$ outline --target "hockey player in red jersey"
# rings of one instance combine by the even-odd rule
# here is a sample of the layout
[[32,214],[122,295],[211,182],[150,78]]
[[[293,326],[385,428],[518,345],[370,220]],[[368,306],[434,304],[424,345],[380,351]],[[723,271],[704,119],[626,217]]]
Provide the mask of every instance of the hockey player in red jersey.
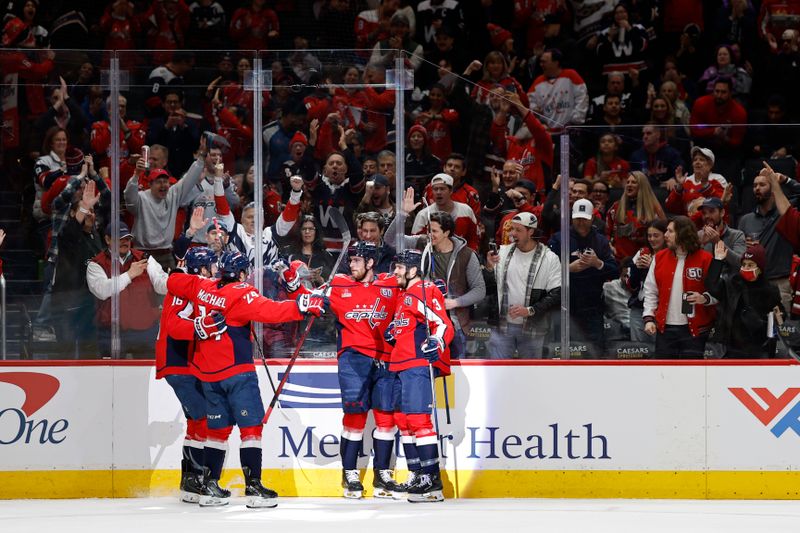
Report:
[[[373,242],[359,241],[348,248],[348,259],[351,275],[340,274],[335,276],[330,285],[328,298],[331,311],[338,317],[337,330],[338,372],[344,413],[340,449],[343,468],[342,483],[345,498],[361,498],[364,490],[360,478],[357,462],[368,412],[372,409],[376,427],[373,434],[374,458],[373,497],[402,499],[405,495],[405,487],[394,480],[390,462],[397,424],[404,432],[405,420],[397,420],[394,412],[398,404],[399,383],[395,374],[387,369],[391,348],[382,335],[393,318],[397,295],[399,291],[394,277],[387,274],[375,274],[374,269],[379,249]],[[296,261],[282,273],[290,291],[306,292],[297,274],[301,262]],[[413,464],[413,455],[408,460]]]
[[440,375],[450,375],[449,345],[454,335],[454,329],[446,311],[442,294],[439,288],[421,278],[421,253],[417,250],[405,250],[398,254],[394,263],[393,272],[399,286],[404,289],[398,300],[393,322],[384,337],[395,344],[391,356],[390,370],[398,373],[401,389],[400,405],[415,440],[416,449],[420,463],[420,470],[414,482],[408,486],[408,502],[444,501],[439,467],[438,438],[431,421],[431,409],[435,407],[433,403],[432,382],[434,370]]
[[199,339],[190,366],[194,375],[203,382],[203,392],[206,398],[208,430],[204,461],[203,489],[198,503],[202,506],[227,505],[231,493],[219,486],[229,436],[234,424],[239,426],[241,440],[240,459],[245,479],[245,493],[248,507],[276,507],[278,494],[261,484],[262,452],[261,448],[262,424],[265,413],[258,384],[252,353],[251,321],[275,323],[302,320],[305,314],[319,316],[323,311],[323,299],[310,294],[301,295],[296,301],[276,302],[261,296],[254,287],[244,282],[249,274],[250,261],[238,252],[227,252],[222,255],[219,266],[222,278],[204,280],[198,277],[179,273],[170,276],[167,283],[169,292],[180,298],[193,301],[199,315],[195,320],[195,330]]
[[[187,428],[183,449],[183,456],[181,467],[180,500],[189,503],[197,503],[202,492],[202,477],[204,461],[204,449],[207,432],[206,405],[201,382],[191,374],[190,361],[194,348],[195,332],[193,303],[175,296],[168,292],[164,300],[159,331],[156,341],[156,379],[164,378],[173,389],[183,409],[187,422]],[[186,269],[189,273],[206,278],[212,277],[216,270],[217,255],[208,247],[196,247],[189,250],[185,257]]]

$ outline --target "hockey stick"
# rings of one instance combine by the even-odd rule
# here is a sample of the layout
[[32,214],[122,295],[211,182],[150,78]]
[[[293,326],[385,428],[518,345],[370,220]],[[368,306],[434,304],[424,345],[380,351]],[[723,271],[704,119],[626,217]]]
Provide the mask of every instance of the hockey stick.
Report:
[[[432,408],[435,427],[440,446],[440,451],[443,458],[444,456],[444,444],[441,438],[440,427],[438,418],[438,414],[433,363],[429,362],[429,372],[431,384],[432,402]],[[420,274],[423,300],[423,306],[425,310],[424,318],[428,338],[431,337],[430,325],[427,318],[427,311],[428,309],[424,275],[420,272],[417,273]],[[432,257],[433,246],[431,238],[431,225],[430,212],[426,211],[427,221],[427,230],[429,243],[431,243],[431,259]],[[427,211],[429,206],[427,200],[423,194],[422,201]]]
[[[431,230],[430,225],[431,224],[430,217],[430,213],[428,213],[428,237],[431,248],[430,251],[430,268],[429,273],[432,280],[435,275],[435,262],[433,252],[433,246],[430,234]],[[447,425],[451,425],[451,418],[449,400],[447,388],[446,377],[443,375],[443,387],[445,403],[446,421]],[[423,201],[425,204],[426,208],[428,207],[427,200],[423,197]],[[447,279],[443,281],[447,284]]]
[[[264,355],[260,340],[258,338],[255,333],[252,323],[251,324],[251,333],[255,339],[255,343],[257,347],[260,357],[270,384],[272,390],[275,395],[276,392],[276,388],[272,377],[266,362],[266,359]],[[278,403],[279,410],[281,408],[280,402]]]
[[[779,330],[779,328],[775,328],[777,329],[776,335],[778,340],[781,344],[786,350],[788,355],[800,363],[800,357],[790,346]],[[779,326],[783,325],[783,319],[778,317],[774,311],[772,313],[776,326],[780,327]]]
[[[298,342],[288,364],[283,377],[279,383],[263,419],[262,423],[266,424],[288,379],[290,372],[294,365],[306,338],[316,318],[314,315],[308,321],[303,333]],[[349,227],[340,211],[337,208],[333,207],[328,210],[335,226],[340,229],[342,237],[342,248],[336,262],[333,267],[326,282],[329,291],[331,287],[331,282],[336,275],[340,264],[347,253],[348,248],[351,238]]]

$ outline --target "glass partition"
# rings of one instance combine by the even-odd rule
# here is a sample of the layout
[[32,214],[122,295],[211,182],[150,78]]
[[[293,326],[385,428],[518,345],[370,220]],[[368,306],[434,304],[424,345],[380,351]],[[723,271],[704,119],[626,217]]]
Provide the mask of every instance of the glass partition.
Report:
[[[688,357],[784,356],[798,344],[793,301],[796,265],[793,204],[800,194],[796,178],[799,127],[788,123],[778,98],[760,116],[757,108],[746,125],[693,123],[685,104],[663,118],[663,99],[652,97],[651,109],[628,100],[627,122],[613,116],[615,99],[592,101],[586,125],[562,128],[517,85],[484,83],[480,64],[456,70],[406,52],[298,49],[283,51],[130,51],[2,50],[4,114],[2,165],[10,187],[2,193],[3,204],[6,354],[9,358],[152,358],[166,274],[189,245],[244,250],[255,266],[251,282],[272,299],[289,298],[271,264],[276,257],[303,261],[303,284],[317,288],[330,278],[346,236],[330,217],[332,208],[344,214],[350,239],[373,240],[382,247],[376,271],[387,273],[396,250],[414,246],[425,250],[424,273],[441,284],[457,333],[453,357],[623,359],[682,356],[682,349],[663,344],[672,332],[693,346]],[[332,358],[337,350],[335,315],[317,321],[301,344],[306,324],[258,326],[256,349],[266,357],[288,357],[298,346],[302,357]],[[653,271],[649,302],[645,296],[649,267],[678,224],[681,236],[709,252],[702,265],[690,264],[677,295],[667,275]],[[720,238],[729,249],[719,269],[709,260]],[[771,314],[776,292],[785,312],[779,321]],[[348,273],[346,260],[335,270]]]
[[[0,134],[0,165],[5,184],[2,194],[3,265],[3,358],[98,358],[98,323],[110,324],[111,293],[101,279],[111,268],[103,258],[104,236],[114,202],[109,170],[110,129],[108,101],[110,52],[92,50],[1,49],[0,53],[3,119]],[[87,284],[87,262],[95,258],[98,271],[89,274]]]
[[[569,199],[572,209],[571,257],[591,240],[608,244],[616,268],[594,278],[576,270],[571,273],[570,344],[585,347],[592,337],[581,329],[584,308],[594,308],[603,322],[604,344],[588,356],[618,359],[641,358],[731,358],[784,356],[796,345],[793,297],[796,269],[797,230],[789,224],[793,212],[781,217],[797,201],[800,190],[796,181],[799,126],[780,123],[781,109],[778,101],[760,118],[755,112],[750,124],[705,124],[698,116],[685,114],[683,125],[676,119],[671,101],[655,96],[646,111],[653,119],[637,125],[612,124],[619,97],[606,95],[610,104],[598,103],[592,126],[568,127],[569,155],[565,158],[572,184]],[[591,229],[584,228],[575,206],[584,197],[592,202]],[[725,110],[739,103],[710,96],[708,102]],[[657,119],[663,106],[668,119]],[[782,310],[780,319],[772,310],[779,305]],[[629,109],[626,116],[635,116],[637,109]]]
[[[382,234],[395,218],[397,200],[404,188],[402,157],[396,155],[404,151],[404,121],[396,119],[403,114],[404,99],[398,97],[397,85],[404,77],[395,75],[397,62],[388,55],[380,61],[366,63],[372,51],[356,50],[295,50],[260,52],[259,59],[261,69],[253,80],[263,88],[263,122],[257,132],[263,153],[261,157],[263,186],[269,194],[265,201],[286,204],[284,212],[266,210],[262,224],[272,232],[280,254],[289,262],[304,261],[304,284],[310,288],[322,286],[336,273],[350,273],[346,256],[337,264],[343,248],[350,243],[343,238],[372,240],[380,249],[376,271],[387,274],[398,245],[403,246],[404,214],[391,230],[395,236],[384,239]],[[264,351],[271,357],[288,357],[299,347],[302,357],[333,358],[337,350],[336,310],[315,321],[302,345],[298,346],[306,325],[265,325]],[[264,292],[271,297],[287,297],[275,272],[265,267],[262,275]],[[340,228],[330,213],[337,209],[343,216],[348,227]],[[292,190],[301,184],[298,207]],[[297,221],[290,229],[284,228],[287,217]],[[293,176],[301,178],[296,185],[292,183]]]
[[253,184],[254,152],[254,90],[252,76],[256,55],[253,51],[207,50],[141,51],[117,51],[120,143],[119,189],[121,193],[121,220],[133,234],[133,262],[134,276],[132,282],[119,292],[119,358],[152,358],[162,307],[173,302],[163,302],[167,273],[193,246],[208,246],[219,258],[227,250],[237,250],[254,258],[253,227],[248,225],[255,209],[247,206],[256,200]]

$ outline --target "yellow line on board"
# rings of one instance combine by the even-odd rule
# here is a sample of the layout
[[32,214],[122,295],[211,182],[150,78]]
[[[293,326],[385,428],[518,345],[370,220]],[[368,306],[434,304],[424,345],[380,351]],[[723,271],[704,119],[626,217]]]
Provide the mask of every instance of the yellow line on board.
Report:
[[[612,471],[474,470],[443,473],[445,496],[467,498],[618,498],[698,499],[800,499],[800,472],[794,471],[675,471]],[[175,470],[115,470],[111,471],[75,470],[53,470],[49,471],[0,471],[0,499],[41,498],[140,497],[177,495],[179,472]],[[281,470],[264,470],[263,482],[283,496],[336,497],[341,495],[341,471],[328,469]],[[228,469],[223,476],[222,485],[231,489],[235,495],[243,493],[244,486],[241,472]],[[371,494],[372,474],[370,470],[363,474],[367,496]],[[405,480],[406,472],[398,472],[398,479]]]

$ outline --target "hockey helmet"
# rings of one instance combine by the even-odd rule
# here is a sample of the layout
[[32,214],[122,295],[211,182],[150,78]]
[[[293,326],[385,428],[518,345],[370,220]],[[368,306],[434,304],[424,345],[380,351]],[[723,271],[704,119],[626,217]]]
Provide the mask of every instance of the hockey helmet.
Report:
[[250,267],[250,261],[238,251],[228,251],[223,253],[220,260],[219,269],[222,278],[228,280],[237,280],[240,272],[244,272],[249,273]]
[[407,249],[397,253],[394,257],[393,264],[403,264],[408,269],[415,266],[418,270],[421,270],[422,254],[419,250],[413,249]]
[[210,273],[212,265],[217,262],[217,257],[213,250],[205,246],[191,247],[185,255],[186,267],[189,273],[194,274],[200,274],[203,267],[205,267]]
[[349,246],[347,253],[348,259],[354,257],[362,257],[365,261],[369,259],[377,260],[378,252],[378,246],[374,243],[363,241],[357,241]]

